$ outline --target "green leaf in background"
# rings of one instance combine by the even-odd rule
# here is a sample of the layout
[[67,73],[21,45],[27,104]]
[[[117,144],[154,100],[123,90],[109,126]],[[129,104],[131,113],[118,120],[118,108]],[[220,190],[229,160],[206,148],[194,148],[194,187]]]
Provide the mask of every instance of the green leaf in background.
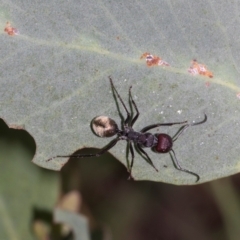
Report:
[[[57,199],[58,181],[57,174],[38,167],[31,163],[31,157],[33,156],[34,142],[25,131],[19,130],[17,131],[8,129],[1,119],[0,124],[0,153],[1,151],[0,163],[0,239],[32,239],[34,224],[35,220],[40,219],[40,215],[44,212],[51,216],[53,207]],[[51,225],[51,217],[46,224]],[[23,143],[28,144],[30,152]],[[43,220],[48,220],[44,218]]]
[[[161,122],[190,121],[200,121],[206,112],[209,121],[201,125],[190,128],[174,143],[174,150],[182,166],[200,175],[200,183],[239,172],[239,131],[240,105],[237,95],[240,91],[239,84],[239,37],[240,33],[237,2],[230,4],[225,1],[127,1],[54,1],[14,1],[0,3],[0,26],[3,30],[8,20],[21,34],[17,36],[9,36],[3,31],[0,37],[1,45],[0,49],[1,61],[0,115],[10,125],[22,125],[34,137],[37,148],[34,163],[45,168],[59,170],[68,159],[57,159],[50,162],[45,162],[50,156],[71,154],[82,147],[102,148],[110,140],[98,138],[90,131],[90,122],[96,115],[105,115],[115,119],[120,124],[119,116],[107,76],[111,75],[117,88],[126,103],[128,99],[128,88],[132,86],[133,95],[141,114],[133,129],[139,130],[150,124]],[[147,149],[149,155],[160,172],[157,172],[136,152],[133,173],[135,179],[161,181],[176,184],[194,184],[195,177],[175,169],[168,154],[157,154]],[[213,73],[213,78],[190,75],[187,70],[193,58],[207,66]],[[160,57],[169,63],[171,67],[148,67],[140,57],[145,52],[149,52]],[[110,151],[126,166],[126,141],[121,141]],[[155,131],[174,135],[178,127],[156,129]]]

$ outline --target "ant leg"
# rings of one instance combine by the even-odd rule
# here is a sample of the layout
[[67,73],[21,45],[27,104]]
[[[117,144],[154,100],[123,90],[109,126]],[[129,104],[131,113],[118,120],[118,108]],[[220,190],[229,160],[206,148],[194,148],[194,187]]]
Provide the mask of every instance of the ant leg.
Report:
[[173,141],[173,142],[177,140],[179,136],[183,133],[184,130],[191,126],[193,126],[201,124],[207,121],[207,116],[208,115],[204,114],[205,116],[203,120],[202,121],[191,124],[187,124],[187,125],[181,127],[176,134],[172,137]]
[[182,126],[172,138],[172,140],[173,142],[177,140],[179,136],[183,133],[183,131],[189,127],[191,125],[188,124],[183,126]]
[[132,127],[138,118],[139,116],[139,112],[136,104],[134,100],[133,99],[131,91],[132,86],[131,88],[130,86],[129,91],[130,100],[134,106],[135,110],[136,110],[136,114],[132,120],[131,121],[130,126]]
[[207,121],[207,116],[204,112],[204,119],[202,121],[190,124],[190,126],[193,126],[201,124]]
[[66,158],[64,157],[68,158],[68,157],[72,158],[76,158],[93,157],[98,157],[105,153],[113,147],[114,147],[119,140],[121,140],[120,138],[116,138],[113,140],[99,151],[98,153],[94,154],[87,154],[83,155],[85,154],[68,155],[59,155],[48,159],[45,161],[50,161],[56,158]]
[[[181,167],[177,159],[174,151],[172,149],[169,153],[173,162],[175,168],[179,170],[193,175],[197,178],[196,182],[198,182],[200,178],[201,177],[197,174],[193,172],[188,170]],[[172,151],[172,155],[171,153]]]
[[132,145],[133,144],[129,141],[128,141],[130,153],[131,153],[131,159],[130,166],[128,166],[129,177],[128,180],[133,179],[132,174],[132,168],[134,163],[134,159],[135,155],[134,157],[134,151]]
[[113,90],[114,90],[122,104],[127,114],[127,117],[124,121],[124,125],[128,125],[131,118],[131,116],[127,108],[126,107],[126,106],[123,101],[115,87],[112,80],[110,76],[109,75],[109,79]]
[[136,146],[135,146],[137,150],[141,152],[145,157],[144,159],[158,172],[158,170],[154,165],[152,161],[148,155],[139,145],[140,144],[136,144]]
[[161,126],[170,126],[174,125],[187,123],[187,121],[183,121],[183,122],[166,123],[163,123],[153,124],[143,128],[140,132],[144,133],[145,132],[146,132],[151,129]]
[[[183,124],[188,122],[186,121],[182,122],[168,123],[162,123],[150,125],[142,129],[143,130],[139,131],[143,133],[151,129],[161,126],[170,126],[178,124]],[[207,116],[208,115],[204,114],[204,119],[201,121],[196,123],[190,124],[185,125],[187,126],[193,126],[201,124],[207,121]]]

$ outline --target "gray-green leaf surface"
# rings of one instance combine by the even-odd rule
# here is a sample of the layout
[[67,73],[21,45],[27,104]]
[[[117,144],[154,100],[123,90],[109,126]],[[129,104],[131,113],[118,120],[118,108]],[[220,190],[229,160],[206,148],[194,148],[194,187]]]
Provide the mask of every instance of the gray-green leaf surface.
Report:
[[[119,116],[107,76],[111,75],[117,88],[125,102],[128,102],[128,87],[133,85],[132,92],[141,114],[133,129],[138,130],[150,124],[189,120],[190,122],[201,120],[207,113],[208,119],[207,123],[189,128],[174,144],[174,149],[181,166],[199,174],[203,182],[239,172],[239,131],[240,103],[237,94],[240,90],[239,85],[240,32],[239,23],[239,2],[213,1],[94,1],[17,1],[0,3],[0,23],[3,30],[7,20],[20,31],[20,35],[11,37],[2,31],[0,49],[1,59],[0,116],[10,125],[21,125],[34,137],[37,147],[33,162],[42,167],[59,170],[68,159],[58,159],[46,162],[50,156],[71,154],[82,147],[92,147],[101,148],[110,141],[96,137],[91,131],[90,122],[97,115],[110,116],[120,124]],[[160,172],[156,171],[136,152],[133,171],[134,179],[160,181],[176,184],[194,184],[195,177],[175,169],[168,154],[157,154],[147,149],[145,149]],[[190,75],[187,71],[193,58],[207,66],[214,74],[213,78]],[[171,67],[147,67],[145,62],[139,58],[145,51],[159,56],[169,63]],[[121,141],[110,152],[126,165],[126,141]],[[155,128],[155,132],[165,132],[173,136],[179,127]]]

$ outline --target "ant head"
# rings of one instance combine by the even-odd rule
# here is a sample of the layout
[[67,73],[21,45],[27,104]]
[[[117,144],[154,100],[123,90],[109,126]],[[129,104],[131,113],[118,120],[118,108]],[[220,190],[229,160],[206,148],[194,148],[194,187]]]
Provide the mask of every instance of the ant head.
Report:
[[160,134],[155,134],[155,137],[156,135],[158,142],[157,140],[157,144],[154,148],[153,146],[153,151],[157,152],[158,153],[165,153],[169,152],[172,148],[173,144],[173,140],[172,139],[169,135],[162,133]]
[[118,133],[118,127],[115,121],[112,119],[106,116],[96,116],[91,122],[91,128],[95,135],[99,136],[100,137],[111,137]]

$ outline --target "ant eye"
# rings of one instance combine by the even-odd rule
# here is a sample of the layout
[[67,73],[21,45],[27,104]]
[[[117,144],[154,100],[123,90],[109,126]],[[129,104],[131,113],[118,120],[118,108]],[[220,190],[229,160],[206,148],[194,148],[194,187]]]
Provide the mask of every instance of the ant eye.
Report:
[[158,141],[157,145],[153,148],[154,151],[160,153],[165,153],[169,152],[172,148],[173,144],[173,140],[172,139],[169,135],[165,134],[156,134],[155,136],[157,137]]
[[111,137],[115,135],[118,131],[118,127],[115,121],[112,119],[106,116],[97,116],[92,120],[91,125],[92,130],[97,136],[102,137]]

